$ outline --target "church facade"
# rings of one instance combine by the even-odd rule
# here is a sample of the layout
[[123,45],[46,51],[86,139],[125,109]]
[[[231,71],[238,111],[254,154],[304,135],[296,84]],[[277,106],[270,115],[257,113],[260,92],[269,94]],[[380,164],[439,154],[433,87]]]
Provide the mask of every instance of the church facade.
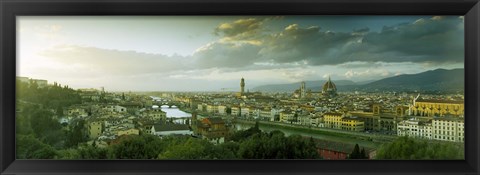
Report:
[[330,76],[327,81],[323,84],[322,89],[319,91],[313,91],[310,89],[306,89],[306,84],[305,82],[301,82],[300,88],[296,90],[295,90],[293,94],[295,98],[301,98],[299,99],[308,98],[320,98],[324,97],[329,98],[333,98],[337,96],[337,89],[335,83],[332,82]]
[[452,115],[457,116],[463,116],[464,114],[464,105],[463,101],[457,101],[437,100],[416,100],[411,107],[411,115],[418,116],[425,116],[429,117],[438,116]]

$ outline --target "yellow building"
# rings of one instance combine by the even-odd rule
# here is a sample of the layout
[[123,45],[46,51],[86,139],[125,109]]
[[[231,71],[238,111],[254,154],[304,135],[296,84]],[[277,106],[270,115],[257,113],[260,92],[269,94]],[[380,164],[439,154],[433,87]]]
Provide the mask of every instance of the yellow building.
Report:
[[226,112],[227,106],[223,105],[218,105],[217,110],[218,108],[218,114],[222,115],[226,114]]
[[95,139],[101,135],[103,131],[103,121],[93,121],[95,122],[91,122],[88,127],[89,134],[89,138],[91,139]]
[[355,116],[353,117],[347,117],[344,115],[340,113],[325,113],[323,116],[324,124],[326,128],[328,128],[339,129],[349,131],[355,131],[360,132],[365,130],[365,123],[363,119]]
[[138,129],[130,128],[132,129],[121,130],[117,131],[117,136],[126,135],[139,135],[139,131]]
[[343,114],[339,113],[325,113],[324,115],[324,119],[325,127],[327,128],[342,129],[341,126],[342,122]]
[[411,115],[418,116],[426,116],[430,117],[437,116],[444,116],[448,114],[454,115],[455,116],[459,116],[463,117],[464,115],[464,102],[462,101],[440,100],[416,100],[418,101],[414,101],[414,105],[411,106]]
[[208,104],[206,108],[206,111],[209,113],[214,113],[218,112],[218,106],[217,105],[209,104]]
[[350,112],[349,115],[354,116],[361,118],[364,122],[365,128],[367,130],[378,130],[379,126],[379,122],[380,116],[378,115],[373,115],[373,113],[372,112],[354,111],[355,112]]
[[234,116],[239,116],[241,112],[241,108],[238,106],[232,106],[231,109],[231,115]]
[[292,111],[281,111],[279,117],[280,115],[280,122],[282,122],[289,123],[294,121],[295,113]]
[[198,104],[197,107],[198,112],[199,111],[203,111],[204,107],[203,108],[203,104]]
[[365,130],[365,123],[360,118],[356,117],[343,117],[341,120],[341,129],[343,130],[352,131],[356,131],[360,132]]

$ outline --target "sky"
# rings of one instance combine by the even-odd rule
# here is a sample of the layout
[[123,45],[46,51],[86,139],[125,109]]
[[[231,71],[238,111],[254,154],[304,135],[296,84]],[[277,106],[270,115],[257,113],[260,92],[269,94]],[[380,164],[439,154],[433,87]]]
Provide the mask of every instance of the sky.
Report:
[[462,16],[129,16],[18,16],[17,21],[17,75],[37,79],[43,79],[76,88],[104,88],[109,91],[238,91],[241,77],[245,78],[246,90],[260,85],[289,83],[326,79],[330,76],[332,80],[350,80],[356,82],[375,80],[403,74],[412,74],[441,68],[445,69],[464,68],[464,24]]

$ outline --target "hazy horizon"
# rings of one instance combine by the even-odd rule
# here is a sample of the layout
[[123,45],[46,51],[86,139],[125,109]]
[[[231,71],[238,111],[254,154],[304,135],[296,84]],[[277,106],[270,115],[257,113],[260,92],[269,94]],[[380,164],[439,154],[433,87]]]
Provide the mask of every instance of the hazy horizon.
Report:
[[464,68],[464,42],[463,17],[453,16],[273,16],[217,16],[148,16],[122,17],[104,16],[100,17],[20,16],[17,20],[17,76],[21,76],[58,82],[76,89],[105,87],[106,91],[219,91],[223,88],[227,91],[237,91],[241,77],[246,79],[246,89],[267,84],[284,84],[305,81],[325,80],[329,76],[334,80],[350,80],[354,82],[372,81],[403,74],[413,74],[441,68],[446,69]]

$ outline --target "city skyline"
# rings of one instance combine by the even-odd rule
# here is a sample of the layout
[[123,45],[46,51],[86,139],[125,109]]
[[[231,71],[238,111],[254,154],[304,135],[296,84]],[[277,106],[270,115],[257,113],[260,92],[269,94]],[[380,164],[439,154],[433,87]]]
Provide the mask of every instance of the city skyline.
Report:
[[110,17],[17,17],[17,76],[23,76],[54,81],[76,88],[103,87],[113,91],[214,91],[223,88],[232,88],[237,91],[239,78],[243,77],[248,80],[246,89],[265,84],[287,83],[327,79],[328,75],[337,80],[351,80],[355,82],[380,79],[397,75],[417,73],[440,68],[449,69],[464,67],[463,39],[463,17],[453,16],[444,17],[434,16],[358,16],[293,16],[261,17],[250,16],[244,17],[235,16],[169,17]]

